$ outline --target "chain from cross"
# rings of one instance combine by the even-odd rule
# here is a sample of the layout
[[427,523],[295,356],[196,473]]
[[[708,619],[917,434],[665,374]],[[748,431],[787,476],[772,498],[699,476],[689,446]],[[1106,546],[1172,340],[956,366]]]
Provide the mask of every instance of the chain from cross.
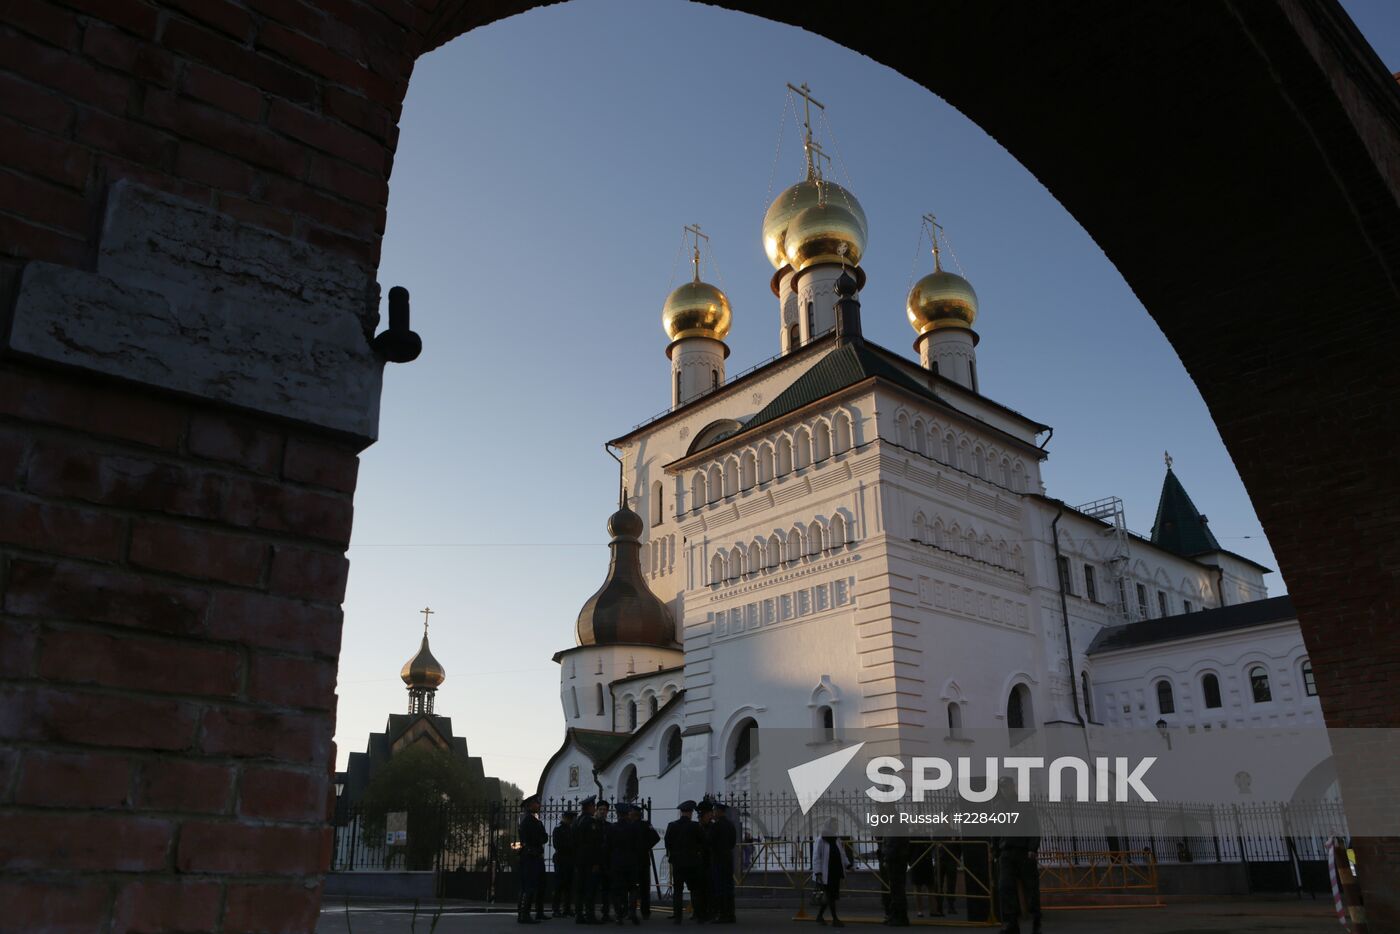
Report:
[[684,232],[694,235],[693,258],[694,281],[699,283],[700,279],[699,269],[700,261],[700,240],[704,239],[707,245],[710,238],[702,232],[698,223],[684,226]]
[[420,611],[424,616],[424,630],[425,636],[427,635],[429,623],[429,616],[434,615],[435,611],[432,611],[430,608],[426,607]]
[[932,250],[935,266],[935,272],[941,271],[940,247],[938,241],[938,232],[942,230],[942,225],[937,223],[935,215],[931,212],[923,215],[922,219],[929,227],[932,244]]

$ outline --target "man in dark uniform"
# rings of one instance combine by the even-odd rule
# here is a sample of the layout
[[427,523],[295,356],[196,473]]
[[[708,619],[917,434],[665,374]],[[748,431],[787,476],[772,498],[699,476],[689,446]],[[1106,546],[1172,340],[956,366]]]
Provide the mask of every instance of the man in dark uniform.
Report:
[[738,840],[737,829],[728,818],[726,805],[716,801],[712,807],[712,813],[707,841],[709,874],[709,900],[712,906],[710,920],[719,923],[736,923],[734,896],[734,853]]
[[613,825],[609,822],[610,804],[605,800],[598,800],[595,807],[594,819],[600,830],[599,840],[601,846],[597,862],[597,881],[596,888],[597,902],[601,907],[600,923],[610,920],[612,903],[610,865],[610,853]]
[[575,862],[574,875],[574,901],[575,919],[577,923],[597,923],[596,906],[598,883],[605,846],[603,836],[606,831],[605,826],[599,823],[596,814],[596,800],[589,796],[581,804],[582,815],[574,822],[572,829]]
[[885,916],[884,923],[891,926],[909,926],[907,906],[907,878],[909,866],[910,842],[908,837],[896,834],[882,837],[879,843],[880,859],[887,886],[887,892],[884,897]]
[[[532,924],[544,920],[543,907],[544,853],[549,837],[539,816],[540,802],[538,795],[533,795],[523,800],[523,811],[518,830],[518,837],[520,848],[520,890],[517,919],[517,923]],[[536,919],[531,917],[532,905],[537,913]]]
[[637,908],[639,884],[644,887],[647,879],[641,871],[646,862],[649,849],[656,839],[655,831],[640,821],[641,809],[637,805],[621,804],[619,808],[619,820],[612,826],[609,848],[610,859],[609,874],[617,923],[621,925],[629,917],[635,925],[640,923]]
[[554,854],[555,886],[552,917],[568,916],[573,913],[573,891],[575,860],[575,854],[572,827],[576,814],[572,811],[565,811],[561,817],[561,822],[554,829],[552,839]]
[[701,833],[702,851],[702,866],[698,874],[699,889],[702,895],[694,909],[694,915],[697,921],[711,922],[715,920],[716,910],[712,880],[712,870],[713,864],[711,846],[714,823],[713,801],[707,796],[698,803],[697,816]]
[[650,896],[652,877],[652,856],[655,846],[660,840],[660,836],[643,812],[641,807],[633,804],[638,828],[634,844],[636,848],[635,871],[636,896],[642,920],[649,919],[651,911]]
[[665,834],[665,846],[669,862],[672,887],[673,922],[679,924],[683,922],[684,915],[683,888],[689,887],[697,921],[703,919],[703,892],[699,885],[704,866],[703,843],[700,827],[691,819],[696,807],[694,800],[686,800],[679,805],[680,816],[668,824]]
[[1017,799],[1015,779],[1007,776],[1002,778],[991,806],[1002,812],[1019,812],[1019,818],[1013,826],[1018,836],[1000,836],[996,842],[998,878],[997,893],[1003,934],[1020,934],[1019,918],[1023,904],[1032,921],[1032,931],[1036,934],[1042,932],[1039,873],[1037,853],[1040,842],[1039,822],[1030,802],[1022,802]]

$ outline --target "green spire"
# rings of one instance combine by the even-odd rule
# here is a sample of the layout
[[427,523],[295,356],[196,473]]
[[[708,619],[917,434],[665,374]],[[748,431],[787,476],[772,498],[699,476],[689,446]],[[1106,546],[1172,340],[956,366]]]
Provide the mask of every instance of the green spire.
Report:
[[1168,455],[1166,474],[1151,535],[1151,543],[1184,557],[1190,557],[1222,549],[1208,527],[1207,520],[1196,508],[1171,468],[1171,461]]

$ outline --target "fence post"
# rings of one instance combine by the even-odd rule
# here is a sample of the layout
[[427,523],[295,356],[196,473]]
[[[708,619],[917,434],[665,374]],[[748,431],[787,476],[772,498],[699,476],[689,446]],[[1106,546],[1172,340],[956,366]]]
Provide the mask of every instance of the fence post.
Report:
[[1217,863],[1222,862],[1222,856],[1219,831],[1216,816],[1216,804],[1212,802],[1209,806],[1209,810],[1212,828],[1212,836],[1215,855]]
[[1247,894],[1252,894],[1252,875],[1250,869],[1250,862],[1245,844],[1239,806],[1232,805],[1235,819],[1237,840],[1241,859],[1244,865],[1246,873],[1246,884]]

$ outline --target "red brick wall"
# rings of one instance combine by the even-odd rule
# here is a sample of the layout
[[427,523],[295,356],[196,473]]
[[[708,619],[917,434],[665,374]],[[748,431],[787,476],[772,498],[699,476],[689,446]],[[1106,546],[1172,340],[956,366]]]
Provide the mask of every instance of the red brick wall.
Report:
[[0,741],[0,863],[7,867],[0,893],[0,930],[102,931],[110,918],[116,930],[310,930],[320,890],[306,882],[327,869],[330,839],[326,825],[338,651],[357,460],[354,445],[200,406],[8,363],[0,368]]

